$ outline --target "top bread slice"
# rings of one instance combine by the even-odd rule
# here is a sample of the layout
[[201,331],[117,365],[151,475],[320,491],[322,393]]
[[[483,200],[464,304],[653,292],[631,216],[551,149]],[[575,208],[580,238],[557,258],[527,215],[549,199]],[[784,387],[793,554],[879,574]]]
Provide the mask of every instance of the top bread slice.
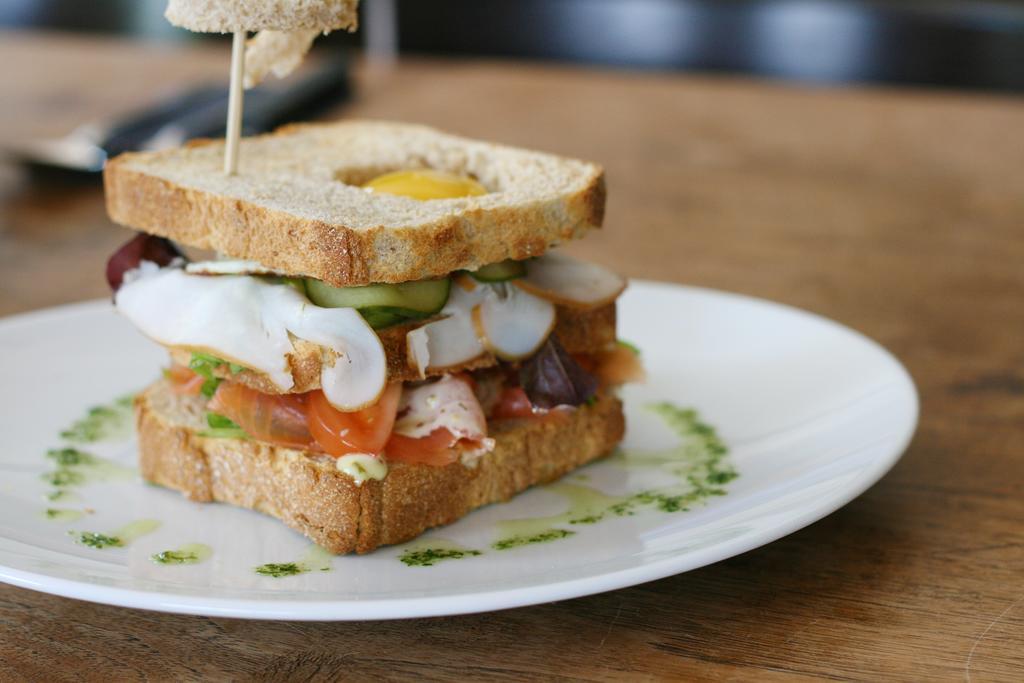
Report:
[[[603,169],[596,164],[454,136],[424,126],[384,122],[350,121],[333,123],[292,125],[241,141],[238,175],[228,176],[222,173],[223,141],[196,141],[176,150],[121,154],[106,165],[104,176],[108,214],[115,222],[235,258],[254,260],[283,273],[316,278],[337,286],[394,283],[441,276],[460,269],[473,269],[508,258],[522,259],[542,254],[548,247],[580,236],[603,222],[605,194]],[[475,177],[490,193],[480,196],[422,201],[400,196],[373,193],[360,187],[372,178],[393,170],[432,169]]]
[[192,31],[220,33],[267,30],[290,31],[298,29],[310,29],[324,31],[343,29],[354,30],[357,24],[357,12],[358,0],[169,0],[165,16],[172,24]]

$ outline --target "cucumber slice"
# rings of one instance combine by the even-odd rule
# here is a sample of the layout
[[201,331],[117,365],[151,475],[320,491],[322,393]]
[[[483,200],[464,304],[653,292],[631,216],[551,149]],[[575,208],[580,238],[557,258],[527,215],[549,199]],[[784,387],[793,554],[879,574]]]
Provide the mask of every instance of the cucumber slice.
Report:
[[345,307],[354,308],[361,312],[367,309],[384,307],[392,309],[404,309],[417,316],[429,315],[440,311],[447,301],[450,288],[450,280],[446,278],[434,280],[425,280],[396,284],[377,284],[354,287],[334,287],[314,279],[306,279],[306,293],[311,302],[322,307],[335,308]]
[[424,318],[429,316],[430,314],[414,311],[410,309],[382,306],[358,309],[362,316],[373,329],[377,330],[410,321]]
[[304,278],[299,278],[287,276],[256,276],[270,284],[283,284],[291,287],[301,294],[306,295],[304,280]]
[[490,283],[507,281],[521,277],[526,274],[526,268],[523,262],[509,259],[503,261],[486,265],[477,270],[470,273],[473,278],[479,281]]

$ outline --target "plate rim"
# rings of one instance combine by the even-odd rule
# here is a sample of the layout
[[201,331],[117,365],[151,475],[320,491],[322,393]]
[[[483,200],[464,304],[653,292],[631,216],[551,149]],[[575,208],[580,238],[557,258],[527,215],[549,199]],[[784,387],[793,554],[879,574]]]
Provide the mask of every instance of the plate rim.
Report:
[[[730,298],[811,318],[839,330],[872,348],[891,363],[900,385],[910,402],[911,416],[895,444],[873,460],[870,467],[855,484],[835,496],[808,507],[769,530],[724,541],[682,556],[669,556],[640,565],[591,576],[578,577],[537,585],[452,595],[354,600],[272,600],[205,597],[131,588],[96,585],[0,565],[0,582],[39,592],[101,604],[175,614],[250,619],[304,621],[365,621],[473,614],[583,597],[654,581],[719,562],[773,542],[810,525],[850,503],[885,476],[904,455],[916,432],[920,415],[920,395],[910,373],[894,354],[869,336],[823,315],[787,304],[731,291],[645,279],[630,279],[630,287]],[[0,317],[0,330],[51,321],[69,314],[90,313],[111,305],[107,299],[93,299]]]

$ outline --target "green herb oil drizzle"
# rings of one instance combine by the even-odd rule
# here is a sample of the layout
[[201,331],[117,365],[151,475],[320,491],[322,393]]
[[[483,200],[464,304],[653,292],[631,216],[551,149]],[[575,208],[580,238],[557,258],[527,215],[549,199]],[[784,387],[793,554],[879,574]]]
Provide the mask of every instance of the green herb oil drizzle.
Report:
[[43,515],[47,520],[59,522],[74,522],[84,517],[86,513],[83,511],[70,509],[48,508],[44,510]]
[[612,496],[588,487],[563,483],[556,484],[547,488],[569,500],[569,508],[564,513],[545,517],[510,520],[499,522],[499,538],[491,545],[494,550],[506,550],[531,544],[551,542],[574,535],[575,531],[563,527],[596,523],[610,516],[630,516],[647,507],[668,513],[684,511],[715,496],[726,495],[724,485],[739,476],[733,466],[727,462],[728,449],[713,427],[702,421],[696,411],[661,402],[648,406],[680,437],[681,443],[674,448],[658,451],[619,451],[611,461],[629,467],[661,467],[675,476],[677,484],[620,496]]
[[317,545],[313,545],[299,561],[287,563],[269,563],[257,566],[253,569],[258,575],[276,578],[281,578],[316,571],[330,571],[334,555]]
[[79,544],[97,549],[103,549],[113,547],[125,547],[141,536],[151,533],[161,526],[159,521],[148,519],[133,522],[117,530],[107,533],[100,533],[87,531],[83,532],[73,531],[68,532]]
[[[133,478],[134,470],[74,447],[49,449],[45,455],[54,464],[54,469],[42,475],[42,480],[54,488],[42,495],[50,503],[66,503],[81,500],[73,489],[90,483]],[[86,415],[73,423],[70,427],[60,432],[60,437],[71,444],[82,444],[127,438],[131,433],[132,394],[116,398],[112,403],[90,407]],[[41,511],[43,518],[57,522],[74,522],[85,516],[91,510],[78,510],[54,507],[48,507]],[[118,539],[111,535],[84,532],[75,534],[81,543],[98,548],[118,546]]]
[[132,469],[75,448],[62,448],[47,450],[46,457],[55,463],[55,469],[42,475],[42,480],[54,487],[55,491],[45,494],[48,500],[53,501],[74,499],[74,495],[68,489],[96,482],[131,479],[135,473]]
[[212,548],[207,545],[199,543],[192,543],[183,546],[175,550],[166,550],[155,554],[150,557],[151,561],[157,564],[168,565],[174,565],[197,564],[206,560],[212,555]]
[[593,524],[605,517],[608,509],[622,501],[620,497],[610,496],[589,487],[571,484],[559,483],[545,488],[568,499],[570,506],[566,512],[550,516],[502,521],[498,523],[499,539],[492,544],[494,550],[506,550],[527,545],[550,542],[574,535],[575,531],[557,528],[559,526],[570,525]]
[[411,567],[421,567],[432,566],[442,561],[462,559],[482,555],[481,551],[464,547],[448,540],[436,538],[434,539],[425,539],[415,543],[406,548],[399,557],[400,561]]
[[79,500],[79,497],[74,493],[70,491],[61,489],[59,489],[46,493],[43,498],[50,502],[70,502]]
[[124,438],[130,435],[132,423],[131,419],[132,395],[126,395],[116,399],[109,404],[95,406],[90,408],[85,416],[74,422],[71,426],[60,433],[60,437],[72,443],[85,444]]

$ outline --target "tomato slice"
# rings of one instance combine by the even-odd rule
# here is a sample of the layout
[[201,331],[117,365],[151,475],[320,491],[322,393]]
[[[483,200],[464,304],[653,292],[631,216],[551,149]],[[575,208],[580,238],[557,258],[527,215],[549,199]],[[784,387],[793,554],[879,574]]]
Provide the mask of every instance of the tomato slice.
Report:
[[426,436],[418,438],[409,437],[397,434],[392,434],[386,445],[384,457],[387,461],[414,464],[424,464],[434,466],[444,466],[455,462],[459,456],[459,451],[453,447],[460,440],[447,429],[442,427],[435,430]]
[[[302,394],[269,395],[232,382],[222,382],[208,406],[209,410],[229,418],[255,439],[300,449],[321,451],[336,457],[354,453],[382,454],[388,461],[444,466],[458,460],[461,452],[456,446],[461,443],[471,447],[485,442],[475,438],[464,438],[442,426],[424,436],[416,438],[392,433],[402,392],[402,383],[392,383],[385,390],[376,404],[360,411],[345,412],[335,409],[320,390]],[[525,393],[516,387],[511,404],[519,407],[510,410],[515,416],[534,415]]]
[[532,404],[523,388],[518,386],[512,386],[504,389],[500,395],[492,411],[492,418],[497,419],[530,418],[536,416]]
[[309,431],[319,448],[331,455],[337,457],[354,453],[378,454],[384,449],[392,430],[402,389],[401,381],[388,385],[375,405],[353,412],[339,411],[330,404],[322,391],[310,392],[306,410]]
[[307,425],[306,412],[308,400],[306,394],[287,394],[281,395],[265,394],[238,383],[222,382],[208,405],[208,410],[229,418],[255,439],[307,450],[315,447],[316,443]]
[[171,388],[174,393],[182,395],[198,395],[202,387],[205,380],[202,376],[187,367],[175,364],[172,364],[170,368],[165,371],[165,375],[172,384]]

